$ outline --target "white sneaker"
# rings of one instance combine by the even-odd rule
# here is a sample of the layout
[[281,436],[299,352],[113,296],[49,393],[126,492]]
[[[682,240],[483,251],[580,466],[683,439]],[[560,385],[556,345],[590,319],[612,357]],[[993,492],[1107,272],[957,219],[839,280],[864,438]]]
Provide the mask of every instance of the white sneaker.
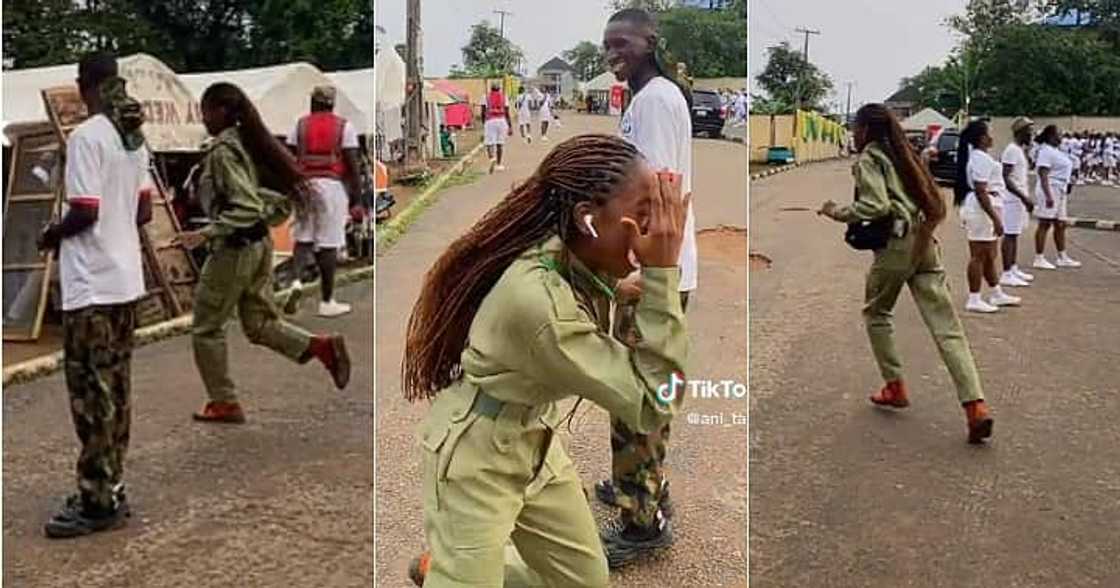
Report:
[[499,164],[494,167],[495,171],[499,171],[499,172],[507,170],[505,169],[507,168],[503,165]]
[[989,303],[997,307],[1006,306],[1019,306],[1022,301],[1020,297],[1012,296],[1000,291],[993,292],[989,298]]
[[1031,286],[1029,282],[1020,278],[1012,272],[1008,271],[1003,273],[1000,279],[999,283],[1001,286],[1020,287],[1026,287]]
[[1012,273],[1017,277],[1027,282],[1031,282],[1035,279],[1033,275],[1028,273],[1024,272],[1016,266],[1012,268]]
[[351,312],[351,306],[348,304],[338,302],[334,300],[324,302],[320,302],[319,306],[318,315],[322,317],[330,318],[340,316]]
[[999,311],[998,307],[992,305],[982,299],[978,298],[968,300],[965,307],[967,311],[979,313],[995,313]]
[[544,142],[550,142],[550,139],[546,136],[542,136],[541,141]]
[[1112,181],[1108,180],[1101,181],[1103,186],[1112,186],[1114,185]]
[[1074,268],[1078,268],[1082,266],[1081,262],[1074,260],[1067,255],[1063,254],[1057,258],[1056,263],[1058,267]]
[[1048,261],[1045,257],[1040,255],[1036,257],[1033,263],[1033,267],[1038,269],[1049,270],[1054,270],[1058,268]]

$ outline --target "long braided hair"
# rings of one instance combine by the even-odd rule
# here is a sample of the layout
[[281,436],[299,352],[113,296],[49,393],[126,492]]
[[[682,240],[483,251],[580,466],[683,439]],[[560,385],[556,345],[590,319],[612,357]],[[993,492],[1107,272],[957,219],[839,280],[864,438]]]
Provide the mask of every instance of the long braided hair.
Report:
[[867,142],[877,142],[886,153],[897,171],[907,193],[915,202],[923,214],[923,221],[917,228],[917,236],[914,246],[914,256],[920,256],[924,254],[932,240],[934,231],[947,214],[946,205],[930,173],[909,143],[904,132],[894,115],[883,104],[873,103],[862,107],[857,111],[855,125],[865,127]]
[[461,355],[467,345],[470,326],[484,298],[514,260],[529,248],[557,234],[567,244],[575,231],[574,205],[587,201],[603,204],[626,182],[629,174],[642,157],[635,147],[620,138],[611,135],[591,134],[567,139],[547,155],[533,175],[519,185],[448,248],[427,273],[423,287],[408,322],[402,372],[404,397],[410,401],[432,397],[462,376]]
[[956,180],[954,188],[954,204],[958,206],[962,205],[970,190],[968,179],[968,166],[972,149],[980,149],[980,139],[988,133],[989,128],[987,122],[980,120],[976,120],[969,123],[960,134],[959,138],[956,159]]
[[256,108],[240,88],[227,82],[219,82],[207,87],[200,102],[206,107],[217,106],[224,108],[237,126],[240,140],[256,166],[261,184],[288,196],[299,206],[305,206],[309,203],[312,190],[311,184],[300,168],[294,156],[271,134]]

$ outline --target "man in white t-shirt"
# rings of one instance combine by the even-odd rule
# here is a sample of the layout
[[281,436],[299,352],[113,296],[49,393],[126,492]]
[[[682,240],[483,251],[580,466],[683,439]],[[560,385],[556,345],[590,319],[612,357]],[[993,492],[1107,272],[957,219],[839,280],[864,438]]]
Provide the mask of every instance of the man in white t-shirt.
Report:
[[311,97],[311,113],[301,118],[287,138],[287,144],[294,149],[298,162],[315,190],[309,210],[296,216],[292,229],[295,244],[294,259],[296,279],[284,309],[289,314],[296,312],[302,292],[301,276],[312,261],[319,267],[321,298],[317,314],[322,317],[336,317],[350,312],[350,305],[334,300],[335,278],[340,250],[345,252],[350,205],[360,193],[359,180],[359,146],[357,134],[353,124],[333,112],[337,91],[331,86],[314,87]]
[[1004,232],[1001,244],[1001,254],[1004,270],[1000,280],[1001,285],[1024,287],[1029,285],[1033,276],[1019,269],[1017,262],[1017,240],[1029,223],[1029,217],[1035,207],[1031,198],[1028,178],[1030,163],[1025,150],[1031,146],[1033,131],[1033,121],[1025,117],[1019,117],[1012,122],[1013,141],[1009,143],[1003,152],[1001,158],[1006,189],[1003,195],[1003,224]]
[[[655,170],[667,169],[682,176],[682,195],[687,196],[692,191],[692,134],[690,110],[684,89],[666,77],[664,68],[654,54],[658,39],[655,20],[644,10],[625,9],[612,16],[606,28],[603,41],[608,65],[618,80],[626,82],[633,96],[621,119],[620,135],[637,147]],[[671,509],[663,464],[670,426],[646,435],[636,434],[617,418],[611,418],[612,478],[595,484],[596,494],[601,501],[620,507],[620,524],[610,525],[602,534],[610,567],[618,567],[636,560],[645,554],[666,548],[672,544]],[[680,256],[681,279],[679,287],[682,310],[687,306],[690,292],[696,288],[697,258],[694,214],[689,207]],[[623,304],[616,311],[615,336],[630,345],[638,335],[633,325],[633,306]]]
[[533,100],[537,107],[535,115],[539,125],[542,142],[550,142],[547,134],[550,123],[552,119],[552,105],[550,96],[542,91],[538,88],[533,90]]
[[525,87],[521,86],[518,90],[518,96],[515,101],[515,107],[517,111],[517,115],[519,131],[521,136],[528,144],[532,144],[532,129],[533,125],[532,116],[532,96],[530,92],[527,92]]
[[129,513],[123,485],[123,468],[130,432],[130,367],[136,321],[135,304],[146,293],[138,227],[151,219],[150,156],[139,129],[143,119],[139,103],[126,97],[124,81],[118,77],[116,58],[105,54],[92,54],[79,63],[78,87],[91,116],[71,133],[66,142],[65,199],[62,219],[44,229],[40,245],[43,250],[59,249],[59,259],[63,317],[65,372],[72,418],[82,446],[77,465],[79,490],[45,526],[47,536],[53,538],[74,537],[120,527]]

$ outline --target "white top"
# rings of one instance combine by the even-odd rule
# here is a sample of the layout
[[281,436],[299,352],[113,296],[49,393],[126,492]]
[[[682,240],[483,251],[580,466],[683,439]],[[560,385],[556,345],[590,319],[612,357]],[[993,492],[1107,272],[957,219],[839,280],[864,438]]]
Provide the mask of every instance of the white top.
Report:
[[[691,118],[687,103],[678,87],[667,79],[659,76],[652,79],[635,95],[621,120],[620,135],[638,149],[654,169],[667,168],[682,175],[682,194],[692,193],[692,129]],[[690,205],[680,255],[681,282],[679,287],[680,291],[691,291],[697,287],[697,255],[694,214]]]
[[[1021,145],[1013,141],[1004,150],[1001,157],[1001,163],[1005,165],[1012,165],[1011,179],[1014,184],[1023,192],[1026,197],[1030,198],[1030,190],[1028,178],[1029,170],[1029,161],[1025,152]],[[1008,190],[1007,195],[1009,199],[1013,198],[1018,199]]]
[[[1044,145],[1040,148],[1036,164],[1036,169],[1048,168],[1051,187],[1057,188],[1061,191],[1053,196],[1057,197],[1065,194],[1065,190],[1073,171],[1073,163],[1069,157],[1050,145]],[[1041,173],[1036,190],[1036,198],[1045,198],[1041,186]]]
[[994,160],[986,151],[973,148],[970,153],[967,168],[967,181],[970,191],[967,195],[964,203],[964,207],[975,209],[981,209],[979,201],[974,190],[976,182],[986,182],[988,195],[993,207],[1003,207],[1002,195],[1006,188],[1002,172],[1002,165]]
[[551,120],[551,100],[549,96],[537,90],[534,94],[533,99],[537,105],[536,115],[540,121],[547,121]]
[[529,124],[531,116],[530,105],[530,95],[527,93],[523,93],[518,96],[515,103],[518,114],[519,124]]
[[146,146],[127,152],[117,131],[105,115],[95,115],[77,127],[67,140],[67,159],[65,174],[66,201],[63,214],[74,204],[98,207],[98,219],[91,227],[79,234],[63,240],[60,249],[60,277],[64,311],[78,310],[89,306],[122,304],[136,301],[146,293],[137,218],[141,191],[150,190],[149,162],[150,156]]

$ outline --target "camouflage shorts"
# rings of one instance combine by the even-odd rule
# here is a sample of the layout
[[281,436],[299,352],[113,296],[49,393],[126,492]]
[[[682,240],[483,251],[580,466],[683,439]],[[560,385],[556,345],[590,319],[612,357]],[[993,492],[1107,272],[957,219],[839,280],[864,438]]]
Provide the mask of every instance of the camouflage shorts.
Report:
[[81,446],[77,467],[78,484],[83,503],[88,507],[99,509],[114,509],[123,474],[123,463],[129,442],[130,426],[130,364],[136,324],[135,310],[132,304],[93,306],[63,313],[65,373],[73,421]]

